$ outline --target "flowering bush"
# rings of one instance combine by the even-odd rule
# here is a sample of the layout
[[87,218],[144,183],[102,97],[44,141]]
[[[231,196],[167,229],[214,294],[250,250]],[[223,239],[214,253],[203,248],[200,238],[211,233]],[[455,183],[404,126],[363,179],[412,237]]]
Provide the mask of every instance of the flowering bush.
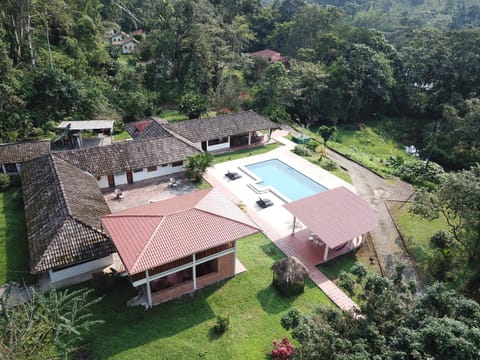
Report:
[[295,346],[290,343],[287,337],[283,337],[282,341],[274,340],[273,343],[274,347],[272,351],[270,353],[271,358],[275,360],[287,360],[291,359],[291,356],[295,354],[296,349]]

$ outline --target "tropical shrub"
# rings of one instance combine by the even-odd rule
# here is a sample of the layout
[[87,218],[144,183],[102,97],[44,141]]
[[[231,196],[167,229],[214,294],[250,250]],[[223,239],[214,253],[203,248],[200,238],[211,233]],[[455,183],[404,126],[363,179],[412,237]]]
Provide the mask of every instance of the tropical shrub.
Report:
[[327,159],[322,165],[323,168],[329,171],[337,170],[338,166],[334,161],[330,160]]
[[270,354],[271,359],[278,360],[286,360],[291,359],[292,355],[294,355],[296,350],[295,346],[289,342],[288,338],[286,337],[285,337],[281,340],[283,341],[273,340],[273,345],[274,347]]
[[0,173],[0,192],[7,190],[10,184],[10,176],[6,175],[7,174]]
[[230,320],[229,315],[220,315],[216,317],[216,322],[213,328],[214,332],[218,335],[220,335],[224,333],[228,330],[230,322]]
[[203,174],[208,167],[212,164],[213,160],[213,156],[208,153],[201,153],[196,155],[188,157],[188,162],[185,168],[185,174],[187,178],[194,182],[199,182],[202,178]]
[[311,151],[304,145],[298,145],[294,148],[293,152],[298,155],[303,156],[311,156],[313,155]]

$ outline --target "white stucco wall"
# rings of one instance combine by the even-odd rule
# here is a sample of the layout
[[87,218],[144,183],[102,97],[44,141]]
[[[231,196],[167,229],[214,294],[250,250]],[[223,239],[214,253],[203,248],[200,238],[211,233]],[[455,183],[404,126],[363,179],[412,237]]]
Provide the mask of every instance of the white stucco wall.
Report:
[[53,286],[57,287],[61,281],[61,286],[65,286],[69,283],[71,284],[75,283],[75,277],[81,277],[82,275],[86,275],[91,276],[91,274],[107,267],[113,264],[113,256],[109,254],[109,256],[77,265],[72,266],[58,271],[54,271],[50,270],[49,273],[50,280]]
[[[178,173],[183,171],[183,162],[182,165],[177,166],[173,167],[171,163],[166,166],[157,165],[157,171],[147,171],[147,168],[143,168],[141,172],[132,172],[134,182],[157,177]],[[128,183],[127,180],[126,173],[122,173],[114,176],[115,180],[115,186],[126,184]],[[109,188],[108,180],[108,176],[101,176],[97,183],[100,189]]]
[[227,142],[214,145],[208,145],[208,141],[207,144],[207,151],[212,151],[226,149],[230,148],[230,137],[228,137],[228,141]]

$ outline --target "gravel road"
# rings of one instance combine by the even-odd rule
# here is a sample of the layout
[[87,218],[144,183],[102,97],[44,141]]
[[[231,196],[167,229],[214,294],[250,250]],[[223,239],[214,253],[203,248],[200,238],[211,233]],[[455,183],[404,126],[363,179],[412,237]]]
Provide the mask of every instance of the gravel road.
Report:
[[351,177],[359,195],[370,203],[373,208],[378,220],[379,226],[371,232],[372,240],[378,255],[378,260],[385,274],[389,275],[393,274],[397,263],[401,263],[405,264],[406,268],[404,273],[407,280],[412,280],[416,281],[419,287],[424,287],[416,271],[412,260],[409,256],[392,219],[387,208],[385,200],[406,200],[413,195],[413,187],[409,184],[395,178],[386,180],[367,169],[352,161],[328,149],[328,156],[342,167],[346,169]]

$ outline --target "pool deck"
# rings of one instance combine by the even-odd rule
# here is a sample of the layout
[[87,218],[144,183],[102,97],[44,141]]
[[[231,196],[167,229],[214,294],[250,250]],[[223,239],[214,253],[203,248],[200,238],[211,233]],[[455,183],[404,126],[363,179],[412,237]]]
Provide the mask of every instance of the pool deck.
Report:
[[[249,186],[256,181],[248,173],[243,171],[243,166],[249,164],[277,158],[329,189],[343,186],[356,193],[355,188],[337,177],[291,152],[295,144],[284,138],[279,134],[272,137],[285,145],[266,153],[249,157],[217,164],[207,170],[205,177],[212,186],[222,188],[235,203],[244,205],[247,213],[257,224],[268,238],[288,256],[295,256],[304,263],[311,279],[341,310],[349,311],[359,307],[331,281],[314,266],[322,262],[324,250],[306,241],[309,232],[304,225],[297,221],[294,235],[292,235],[293,217],[290,212],[282,206],[287,202],[280,195],[270,191],[259,194]],[[267,198],[273,201],[274,205],[265,209],[260,208],[256,203],[259,197]],[[229,171],[235,171],[242,175],[241,179],[231,180],[224,175]]]

